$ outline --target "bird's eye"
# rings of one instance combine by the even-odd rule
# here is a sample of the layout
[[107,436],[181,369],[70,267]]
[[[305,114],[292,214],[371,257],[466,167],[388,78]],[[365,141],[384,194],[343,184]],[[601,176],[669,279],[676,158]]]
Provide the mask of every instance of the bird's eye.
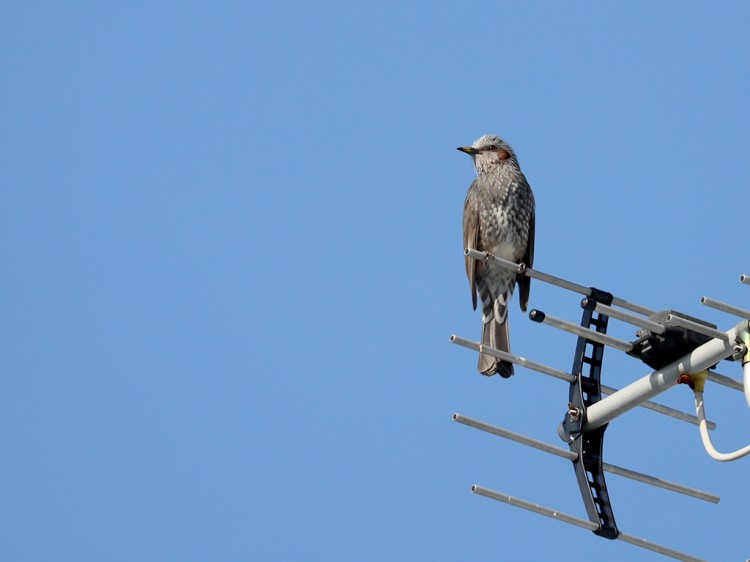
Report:
[[499,149],[498,148],[497,146],[493,144],[488,147],[487,150],[491,150],[492,151]]

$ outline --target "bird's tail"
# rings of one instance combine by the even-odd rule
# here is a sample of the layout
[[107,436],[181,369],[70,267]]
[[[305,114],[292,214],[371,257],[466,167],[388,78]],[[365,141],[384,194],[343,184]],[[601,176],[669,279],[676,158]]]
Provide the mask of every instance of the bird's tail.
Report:
[[[482,344],[506,352],[510,352],[509,323],[506,315],[505,321],[501,323],[497,322],[493,316],[488,322],[483,322],[482,333]],[[511,377],[514,373],[513,364],[511,363],[486,354],[479,354],[478,369],[480,373],[487,376],[491,376],[497,373],[502,377],[506,378]]]

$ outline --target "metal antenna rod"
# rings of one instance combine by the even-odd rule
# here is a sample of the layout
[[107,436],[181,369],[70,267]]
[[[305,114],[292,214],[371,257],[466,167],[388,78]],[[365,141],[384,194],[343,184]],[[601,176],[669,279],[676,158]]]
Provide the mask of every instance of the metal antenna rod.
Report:
[[[700,425],[700,421],[697,416],[683,412],[667,406],[651,401],[647,401],[639,404],[639,406],[667,416],[696,425]],[[600,384],[602,394],[611,395],[616,393],[619,389]],[[712,431],[716,429],[716,422],[706,420],[707,428]]]
[[[570,450],[553,446],[541,441],[460,414],[456,412],[453,416],[453,420],[464,425],[531,447],[567,460],[574,461],[578,460],[578,455]],[[721,500],[717,495],[627,469],[607,463],[603,463],[604,471],[668,490],[686,495],[712,503],[717,503]]]
[[577,454],[568,450],[553,446],[541,441],[480,421],[455,412],[452,417],[453,420],[464,425],[501,437],[505,438],[559,457],[571,461],[577,460],[578,456]]
[[633,347],[632,343],[616,338],[612,337],[564,320],[548,315],[541,311],[537,310],[532,310],[529,314],[529,318],[534,321],[540,323],[547,324],[554,327],[583,337],[591,341],[595,341],[615,348],[627,352],[631,351]]
[[741,275],[739,279],[741,283],[745,284],[750,285],[750,276],[746,275]]
[[744,392],[744,385],[742,381],[738,381],[730,377],[717,373],[713,371],[708,371],[707,379],[716,383],[741,392]]
[[[591,296],[591,288],[536,270],[529,268],[525,268],[522,272],[519,268],[519,264],[500,258],[489,253],[477,251],[468,247],[465,251],[465,255],[470,258],[479,261],[483,261],[490,260],[509,269],[514,270],[528,277],[560,287],[583,295],[587,297]],[[617,297],[613,297],[612,304],[632,311],[644,315],[649,316],[655,312],[655,311],[644,306],[629,302],[623,299]]]
[[576,378],[574,375],[536,362],[523,357],[485,346],[477,342],[455,335],[450,335],[450,341],[458,345],[520,365],[532,370],[554,377],[569,383],[575,382]]
[[667,314],[664,321],[673,325],[680,326],[713,338],[717,338],[728,342],[729,338],[726,333],[683,318],[674,314]]
[[700,299],[701,304],[705,305],[710,307],[733,315],[745,319],[750,319],[750,311],[736,306],[718,301],[705,296]]
[[[598,525],[587,520],[563,513],[556,510],[477,485],[473,485],[471,489],[476,494],[527,510],[561,521],[592,531],[597,529]],[[708,562],[703,559],[666,547],[638,537],[621,532],[616,539],[685,562]]]
[[[575,382],[575,377],[570,373],[509,353],[485,346],[479,343],[453,334],[449,340],[455,344],[499,358],[569,383]],[[699,426],[699,421],[697,417],[664,405],[650,401],[645,401],[638,406]],[[610,396],[619,390],[605,385],[601,385],[601,392]],[[712,421],[707,421],[708,430],[716,430],[716,424]],[[717,375],[728,380],[733,380],[721,375]],[[713,380],[710,373],[708,378]]]
[[643,328],[645,328],[656,334],[660,334],[664,333],[665,329],[663,325],[649,319],[634,315],[612,307],[588,298],[584,298],[581,302],[581,307],[590,309],[599,313],[631,324]]

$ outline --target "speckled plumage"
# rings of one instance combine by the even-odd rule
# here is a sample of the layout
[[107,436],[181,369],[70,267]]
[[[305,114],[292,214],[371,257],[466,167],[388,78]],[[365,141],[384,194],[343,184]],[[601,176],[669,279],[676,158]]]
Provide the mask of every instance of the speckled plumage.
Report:
[[[511,147],[497,136],[484,135],[470,146],[458,148],[472,156],[478,176],[469,188],[464,206],[463,227],[464,247],[491,253],[496,256],[532,267],[534,254],[535,209],[534,196]],[[482,306],[482,344],[510,352],[509,332],[507,309],[516,284],[516,273],[491,262],[480,262],[466,257],[465,265],[471,289],[473,306],[477,308],[477,296]],[[506,378],[513,374],[513,364],[480,353],[478,371],[488,376],[498,373]],[[526,311],[531,281],[527,276],[518,279],[521,310]]]

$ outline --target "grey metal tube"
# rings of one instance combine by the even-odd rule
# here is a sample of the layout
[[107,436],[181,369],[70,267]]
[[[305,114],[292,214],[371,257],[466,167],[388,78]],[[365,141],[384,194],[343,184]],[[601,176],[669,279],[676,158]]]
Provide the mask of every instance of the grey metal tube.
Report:
[[[544,273],[540,271],[527,268],[524,274],[531,278],[561,287],[562,288],[588,296],[591,292],[590,288]],[[518,271],[519,267],[517,263],[483,252],[470,248],[465,250],[465,255],[480,262],[489,259],[496,263],[509,269]]]
[[455,335],[450,335],[450,341],[458,345],[520,365],[532,370],[563,380],[569,383],[574,383],[576,379],[572,374],[550,367],[523,357],[484,346],[477,342]]
[[457,422],[503,438],[517,442],[522,444],[554,455],[572,461],[577,460],[578,455],[568,450],[553,446],[546,443],[493,425],[485,422],[468,417],[456,412],[453,416],[453,420]]
[[625,300],[618,297],[613,297],[612,302],[613,305],[630,310],[639,314],[649,316],[655,313],[656,311],[647,307],[630,302]]
[[630,384],[615,393],[588,407],[584,430],[589,431],[600,427],[643,402],[650,399],[677,384],[679,377],[683,374],[697,374],[732,354],[736,335],[736,328],[732,328],[726,335],[728,340],[714,339],[700,346],[690,353],[661,369],[654,371]]
[[[549,444],[506,429],[456,413],[453,416],[453,420],[464,425],[540,450],[570,461],[577,461],[578,455],[567,449],[553,446]],[[607,463],[602,463],[604,471],[644,483],[713,503],[717,503],[721,500],[717,495],[655,477]]]
[[596,523],[566,514],[553,509],[518,498],[477,485],[473,485],[470,490],[476,494],[505,503],[561,521],[592,531],[597,530],[598,526]]
[[649,475],[607,463],[603,461],[602,466],[604,471],[657,487],[686,495],[712,503],[717,503],[721,500],[718,495],[657,478]]
[[746,275],[741,275],[739,279],[741,283],[743,283],[749,285],[750,285],[750,276]]
[[[634,325],[643,328],[645,328],[656,334],[661,334],[666,330],[663,325],[649,319],[640,317],[594,301],[593,304],[593,309],[598,312],[605,315]],[[589,305],[585,302],[589,299],[584,299],[581,306],[585,308]]]
[[667,556],[685,562],[707,562],[706,560],[660,545],[656,544],[644,539],[625,533],[620,533],[618,540]]
[[683,327],[710,337],[721,339],[727,339],[728,337],[726,333],[720,331],[672,314],[668,314],[665,319],[666,323]]
[[[591,288],[533,269],[527,268],[524,274],[529,277],[544,282],[581,294],[587,297],[591,295]],[[479,261],[483,261],[489,259],[509,269],[518,271],[518,264],[493,255],[478,251],[467,247],[464,254],[468,257]],[[632,311],[641,314],[648,316],[654,313],[655,311],[644,306],[629,302],[623,299],[617,297],[613,297],[612,304]]]
[[740,318],[750,319],[750,311],[739,307],[709,298],[710,297],[703,296],[700,300],[701,304],[705,305],[718,310],[731,314]]
[[532,310],[529,314],[529,318],[536,322],[547,324],[554,327],[585,338],[594,341],[607,345],[626,352],[632,350],[633,345],[629,342],[592,330],[562,319],[551,316],[539,310]]
[[[647,401],[639,404],[639,406],[674,418],[683,421],[690,423],[697,426],[700,424],[698,417],[652,401]],[[617,389],[604,385],[600,385],[602,394],[611,395],[619,391]],[[716,430],[716,424],[712,421],[706,421],[709,430]]]
[[[598,529],[598,525],[590,521],[566,514],[553,509],[518,498],[477,485],[473,485],[470,490],[476,494],[517,507],[561,521],[592,531]],[[685,562],[708,562],[703,559],[678,551],[626,533],[620,533],[618,539],[633,545]]]
[[744,392],[744,385],[742,381],[738,381],[730,377],[717,373],[713,371],[708,371],[707,379],[716,383],[741,392]]

